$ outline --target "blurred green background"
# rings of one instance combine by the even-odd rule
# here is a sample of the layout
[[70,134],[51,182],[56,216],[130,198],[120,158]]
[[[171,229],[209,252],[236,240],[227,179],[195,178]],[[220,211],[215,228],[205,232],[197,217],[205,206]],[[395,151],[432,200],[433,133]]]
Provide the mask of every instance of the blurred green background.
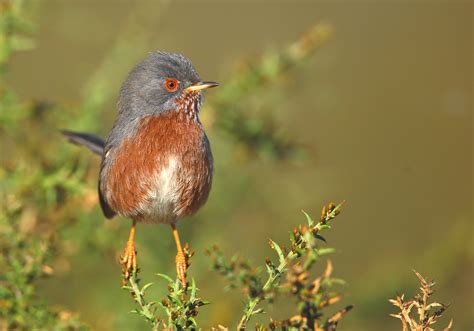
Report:
[[[128,313],[134,306],[128,294],[120,289],[120,267],[116,261],[126,241],[130,221],[121,218],[105,222],[97,204],[96,187],[99,159],[84,149],[67,144],[57,131],[63,128],[92,132],[105,136],[113,123],[116,93],[129,70],[149,52],[157,49],[180,52],[192,60],[202,78],[222,82],[222,88],[244,69],[247,62],[286,48],[313,25],[323,22],[333,27],[331,37],[311,56],[267,84],[254,89],[242,89],[247,125],[258,132],[268,120],[275,135],[303,149],[287,157],[279,157],[266,150],[266,141],[254,151],[251,140],[237,139],[239,129],[218,120],[241,108],[217,109],[223,96],[216,89],[207,93],[202,116],[213,147],[216,168],[213,189],[208,203],[196,216],[179,224],[182,238],[197,252],[190,271],[201,290],[201,296],[214,303],[202,309],[201,324],[206,329],[216,324],[235,325],[243,304],[239,293],[223,291],[224,281],[210,271],[202,250],[217,242],[226,253],[238,252],[259,264],[270,252],[266,239],[284,241],[292,227],[302,221],[301,208],[317,216],[324,202],[347,200],[344,211],[327,240],[338,252],[332,257],[336,276],[347,280],[345,302],[355,304],[355,309],[343,320],[338,330],[398,330],[400,322],[387,316],[393,309],[387,300],[398,292],[413,293],[417,285],[411,268],[437,281],[437,299],[452,305],[446,315],[454,318],[455,331],[473,329],[474,270],[472,145],[473,51],[473,2],[337,1],[220,2],[208,1],[55,1],[33,2],[25,13],[34,47],[11,55],[4,82],[33,112],[4,108],[1,132],[2,189],[7,197],[24,201],[17,218],[26,234],[53,237],[53,249],[49,264],[55,273],[38,284],[39,295],[50,303],[80,314],[81,320],[98,330],[139,330],[147,327],[144,321]],[[163,288],[155,273],[174,274],[174,244],[167,226],[139,225],[137,232],[137,246],[144,282],[154,281],[149,297],[161,298]],[[266,313],[271,316],[291,309],[291,305],[279,302]]]

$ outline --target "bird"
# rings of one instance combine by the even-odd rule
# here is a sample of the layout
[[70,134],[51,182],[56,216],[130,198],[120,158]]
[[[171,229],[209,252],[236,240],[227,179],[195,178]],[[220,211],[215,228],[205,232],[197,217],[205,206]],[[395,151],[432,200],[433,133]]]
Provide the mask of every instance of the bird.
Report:
[[168,224],[171,228],[177,251],[175,260],[177,276],[181,283],[186,287],[187,259],[177,230],[177,222],[196,213],[205,204],[211,189],[213,173],[213,158],[209,141],[199,115],[203,99],[201,94],[204,90],[218,86],[218,82],[202,81],[190,60],[181,54],[161,51],[151,53],[131,70],[120,89],[117,102],[117,111],[114,124],[105,141],[101,138],[93,134],[64,130],[62,132],[70,142],[84,146],[102,157],[98,182],[98,194],[100,206],[105,217],[109,219],[117,215],[129,218],[132,222],[128,239],[120,259],[125,280],[128,280],[137,267],[137,254],[135,242],[136,227],[138,223]]

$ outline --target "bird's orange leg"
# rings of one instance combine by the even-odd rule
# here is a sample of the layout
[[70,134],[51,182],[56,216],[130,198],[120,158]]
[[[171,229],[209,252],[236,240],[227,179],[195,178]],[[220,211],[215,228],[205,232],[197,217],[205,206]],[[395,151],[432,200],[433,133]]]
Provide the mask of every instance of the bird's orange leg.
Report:
[[122,271],[124,275],[125,280],[129,279],[132,272],[134,272],[137,268],[137,259],[136,257],[137,253],[135,247],[135,241],[134,241],[136,225],[136,221],[133,219],[132,225],[127,243],[124,251],[120,259],[120,262],[122,266]]
[[178,231],[176,227],[176,224],[173,223],[172,225],[171,223],[173,235],[176,245],[177,249],[176,262],[176,267],[177,275],[183,286],[185,289],[187,284],[186,281],[187,263],[185,253],[181,245],[181,244]]

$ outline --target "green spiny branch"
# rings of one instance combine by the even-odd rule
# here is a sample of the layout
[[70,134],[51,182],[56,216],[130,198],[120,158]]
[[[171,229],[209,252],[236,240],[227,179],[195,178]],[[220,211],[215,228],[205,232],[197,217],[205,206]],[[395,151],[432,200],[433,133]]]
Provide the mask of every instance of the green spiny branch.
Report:
[[330,227],[329,222],[337,216],[340,212],[343,202],[338,205],[332,203],[322,209],[322,214],[320,220],[316,223],[308,214],[303,211],[307,220],[307,226],[295,228],[291,236],[291,250],[285,255],[281,247],[275,242],[270,240],[270,247],[275,250],[278,256],[278,266],[273,265],[270,259],[267,259],[266,264],[267,268],[268,278],[262,288],[260,295],[251,297],[244,310],[244,313],[238,325],[238,329],[245,329],[252,316],[263,312],[263,308],[257,309],[257,305],[262,302],[271,291],[279,286],[282,275],[287,271],[287,266],[299,258],[306,255],[304,266],[306,272],[320,256],[330,253],[333,249],[318,249],[316,245],[316,239],[323,239],[318,233]]
[[[184,288],[178,278],[174,280],[170,277],[163,274],[157,274],[167,281],[168,294],[158,305],[153,301],[147,301],[145,297],[146,292],[153,283],[149,283],[140,288],[140,280],[138,276],[138,269],[135,269],[128,279],[127,284],[122,287],[129,291],[138,307],[132,312],[144,317],[147,322],[151,325],[152,330],[156,330],[160,327],[165,330],[182,330],[190,328],[197,328],[197,323],[195,319],[199,312],[199,308],[209,303],[196,296],[198,289],[193,279],[190,287]],[[157,307],[161,307],[165,314],[167,321],[159,316]]]

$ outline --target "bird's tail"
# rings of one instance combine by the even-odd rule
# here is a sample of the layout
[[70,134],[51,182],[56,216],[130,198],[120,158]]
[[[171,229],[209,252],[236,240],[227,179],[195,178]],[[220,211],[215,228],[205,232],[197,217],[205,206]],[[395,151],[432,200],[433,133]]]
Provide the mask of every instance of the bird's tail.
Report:
[[62,130],[61,133],[68,138],[69,142],[87,147],[89,149],[93,152],[101,156],[103,153],[105,143],[103,139],[97,136],[91,134],[74,132],[65,130]]

